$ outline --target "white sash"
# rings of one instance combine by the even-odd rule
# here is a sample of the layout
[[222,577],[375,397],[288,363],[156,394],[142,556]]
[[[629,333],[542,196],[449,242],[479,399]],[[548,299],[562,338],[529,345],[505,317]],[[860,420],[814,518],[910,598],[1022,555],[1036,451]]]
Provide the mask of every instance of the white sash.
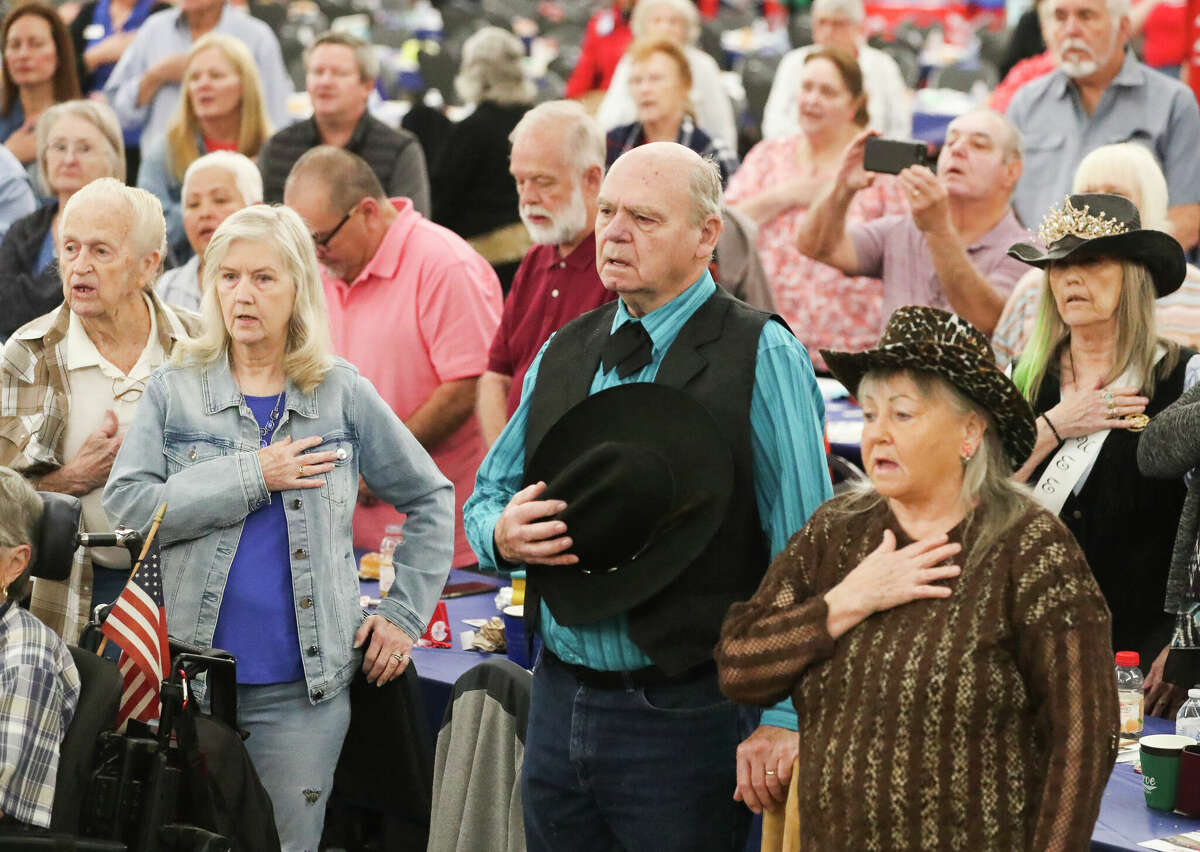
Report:
[[[1066,439],[1052,458],[1035,487],[1033,493],[1034,499],[1054,514],[1059,514],[1067,498],[1077,483],[1091,468],[1101,448],[1112,429],[1105,429],[1091,434]],[[1107,387],[1140,386],[1132,370],[1128,370]],[[1156,351],[1155,364],[1166,352],[1160,346]]]

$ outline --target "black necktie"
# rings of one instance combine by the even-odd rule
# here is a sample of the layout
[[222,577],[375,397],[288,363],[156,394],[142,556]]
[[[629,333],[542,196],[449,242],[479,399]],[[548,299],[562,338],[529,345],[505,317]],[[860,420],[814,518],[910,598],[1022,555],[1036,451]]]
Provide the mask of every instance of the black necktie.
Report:
[[601,358],[606,372],[616,365],[619,378],[623,379],[638,371],[651,362],[652,353],[652,340],[640,322],[628,322],[607,338],[602,349]]

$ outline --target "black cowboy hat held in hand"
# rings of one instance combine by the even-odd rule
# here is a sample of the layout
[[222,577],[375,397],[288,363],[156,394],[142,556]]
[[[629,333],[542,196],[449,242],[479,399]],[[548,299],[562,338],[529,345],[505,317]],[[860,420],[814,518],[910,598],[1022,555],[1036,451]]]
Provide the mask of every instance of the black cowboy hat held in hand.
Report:
[[545,435],[526,464],[525,483],[545,481],[548,487],[540,499],[563,500],[567,508],[554,518],[565,522],[579,564],[567,566],[527,565],[530,578],[558,622],[567,625],[594,622],[628,610],[656,594],[678,577],[703,551],[723,521],[733,485],[733,456],[709,412],[683,391],[652,383],[634,383],[607,389],[580,402],[560,418]]

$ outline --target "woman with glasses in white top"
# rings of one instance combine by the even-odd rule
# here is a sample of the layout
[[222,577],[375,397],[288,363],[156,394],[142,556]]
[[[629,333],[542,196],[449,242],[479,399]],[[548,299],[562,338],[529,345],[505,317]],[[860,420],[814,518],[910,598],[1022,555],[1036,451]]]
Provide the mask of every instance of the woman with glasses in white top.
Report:
[[22,325],[54,308],[64,300],[58,272],[56,242],[60,213],[69,198],[84,185],[102,176],[125,180],[125,154],[121,130],[115,114],[106,104],[90,100],[72,100],[49,107],[37,123],[36,160],[41,192],[52,199],[28,215],[15,221],[0,243],[0,302],[6,306],[0,314],[0,340],[5,339]]

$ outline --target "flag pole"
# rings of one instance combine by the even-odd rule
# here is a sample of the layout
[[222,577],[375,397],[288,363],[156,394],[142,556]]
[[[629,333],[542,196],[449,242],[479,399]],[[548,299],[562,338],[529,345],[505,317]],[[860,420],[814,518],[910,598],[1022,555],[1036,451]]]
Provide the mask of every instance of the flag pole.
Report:
[[[131,580],[136,574],[148,552],[167,509],[167,503],[163,502],[156,510],[148,535],[145,540],[140,554],[131,571],[129,579]],[[102,656],[109,640],[105,635],[96,651],[96,656]]]

